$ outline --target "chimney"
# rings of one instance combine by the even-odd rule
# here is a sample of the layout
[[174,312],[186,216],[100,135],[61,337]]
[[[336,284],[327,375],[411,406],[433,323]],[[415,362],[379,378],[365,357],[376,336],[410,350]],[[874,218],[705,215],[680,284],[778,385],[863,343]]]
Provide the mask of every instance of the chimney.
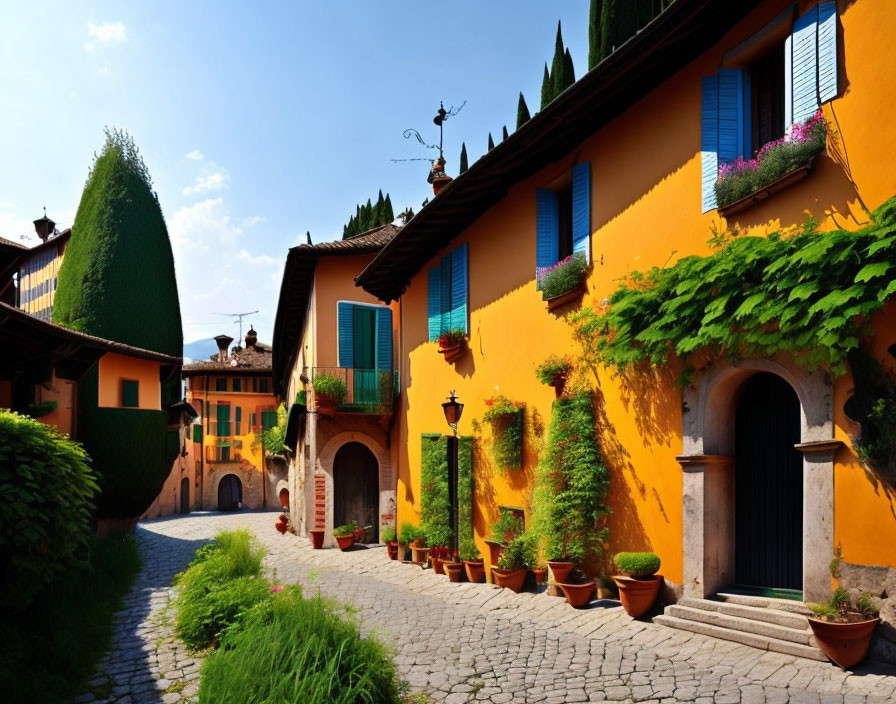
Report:
[[219,361],[225,361],[227,357],[227,351],[230,344],[233,340],[233,338],[227,335],[219,335],[214,338],[219,350]]
[[46,216],[46,208],[44,208],[44,216],[41,218],[33,221],[34,226],[37,234],[43,242],[46,242],[51,235],[55,233],[55,222],[50,219]]
[[438,159],[434,161],[432,169],[427,179],[428,183],[432,185],[434,194],[438,194],[441,189],[453,180],[452,177],[448,176],[444,169],[446,161],[441,154]]
[[250,327],[250,329],[247,333],[245,338],[246,348],[254,347],[257,342],[257,333],[254,329]]

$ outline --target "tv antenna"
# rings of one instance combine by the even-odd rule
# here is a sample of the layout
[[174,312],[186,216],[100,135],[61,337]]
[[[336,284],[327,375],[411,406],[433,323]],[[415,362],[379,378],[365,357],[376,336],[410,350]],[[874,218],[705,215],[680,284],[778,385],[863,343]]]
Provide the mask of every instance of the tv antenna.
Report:
[[235,314],[225,313],[215,313],[218,315],[235,318],[239,319],[235,321],[234,320],[234,324],[239,324],[240,331],[239,336],[239,343],[241,343],[243,339],[242,326],[243,318],[260,312],[256,310],[248,312]]

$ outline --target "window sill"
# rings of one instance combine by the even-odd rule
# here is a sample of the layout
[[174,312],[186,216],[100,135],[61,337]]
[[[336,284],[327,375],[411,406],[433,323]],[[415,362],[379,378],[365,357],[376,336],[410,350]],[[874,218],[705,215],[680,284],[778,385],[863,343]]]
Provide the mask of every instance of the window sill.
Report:
[[727,217],[747,209],[764,201],[775,194],[806,178],[814,167],[815,156],[810,161],[771,183],[744,197],[718,209],[719,215]]

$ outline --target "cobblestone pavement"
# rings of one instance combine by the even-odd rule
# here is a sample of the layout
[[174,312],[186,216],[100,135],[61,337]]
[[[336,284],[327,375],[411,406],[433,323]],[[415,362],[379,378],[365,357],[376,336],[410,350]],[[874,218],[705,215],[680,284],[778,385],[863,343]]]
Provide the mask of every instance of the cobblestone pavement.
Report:
[[116,645],[80,702],[156,703],[195,702],[201,659],[191,656],[172,632],[171,578],[186,566],[196,549],[222,529],[248,526],[268,548],[266,566],[283,583],[297,582],[357,606],[365,632],[373,631],[395,649],[399,674],[412,688],[446,704],[465,702],[542,702],[549,704],[590,701],[735,703],[792,702],[891,704],[896,701],[896,673],[868,665],[847,673],[832,665],[759,650],[737,644],[630,619],[614,601],[584,610],[572,610],[563,599],[540,594],[516,594],[485,584],[453,584],[430,571],[388,560],[385,548],[313,551],[308,540],[274,531],[275,512],[226,514],[194,514],[144,522],[136,530],[145,565],[117,621]]

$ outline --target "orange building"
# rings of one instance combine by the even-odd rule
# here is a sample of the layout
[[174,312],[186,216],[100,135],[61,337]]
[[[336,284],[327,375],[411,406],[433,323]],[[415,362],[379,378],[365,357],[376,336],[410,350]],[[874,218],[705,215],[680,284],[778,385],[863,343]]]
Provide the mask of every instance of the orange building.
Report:
[[[452,388],[466,405],[459,430],[485,448],[492,439],[480,424],[488,399],[499,393],[525,405],[526,434],[520,471],[496,472],[488,452],[475,453],[474,533],[481,549],[501,506],[530,507],[533,472],[546,437],[554,391],[535,380],[534,367],[550,355],[582,356],[563,315],[581,305],[603,307],[623,277],[693,255],[709,255],[711,235],[728,230],[763,236],[816,218],[822,230],[865,226],[872,210],[896,194],[896,116],[887,98],[896,94],[892,44],[869,40],[896,28],[896,5],[882,0],[715,2],[677,0],[654,21],[446,187],[402,229],[359,276],[356,283],[381,302],[399,302],[400,403],[392,432],[398,521],[420,519],[421,435],[445,432],[441,403]],[[606,367],[582,373],[598,401],[600,441],[610,472],[610,551],[651,550],[660,555],[669,592],[703,599],[736,585],[754,593],[826,602],[831,588],[829,565],[836,546],[841,546],[844,582],[886,596],[880,585],[896,577],[896,494],[863,468],[850,441],[856,430],[843,408],[853,386],[852,376],[807,371],[782,353],[773,358],[719,359],[698,372],[684,391],[660,371],[649,385],[633,385]],[[799,173],[720,211],[713,188],[721,165],[752,156],[764,145],[790,134],[790,125],[810,118],[820,108],[828,127],[827,149]],[[588,259],[585,294],[550,311],[539,289],[539,275],[565,255],[577,253]],[[874,320],[874,354],[892,370],[887,350],[896,342],[896,313],[891,302]],[[884,628],[875,655],[896,658],[896,597],[883,598]],[[436,352],[439,333],[458,326],[467,336],[467,352],[451,364]],[[666,616],[665,623],[694,630],[707,627]]]
[[[397,379],[394,350],[398,348],[398,305],[387,306],[354,285],[353,279],[400,230],[394,225],[383,225],[351,239],[291,248],[286,262],[275,324],[273,355],[274,378],[278,394],[290,407],[287,444],[292,449],[289,473],[292,523],[302,535],[313,529],[325,530],[325,543],[332,544],[332,528],[354,520],[362,527],[370,525],[369,540],[377,541],[382,527],[395,524],[396,499],[394,470],[399,452],[393,441],[397,408]],[[332,408],[322,413],[321,394],[325,384],[340,396]]]

